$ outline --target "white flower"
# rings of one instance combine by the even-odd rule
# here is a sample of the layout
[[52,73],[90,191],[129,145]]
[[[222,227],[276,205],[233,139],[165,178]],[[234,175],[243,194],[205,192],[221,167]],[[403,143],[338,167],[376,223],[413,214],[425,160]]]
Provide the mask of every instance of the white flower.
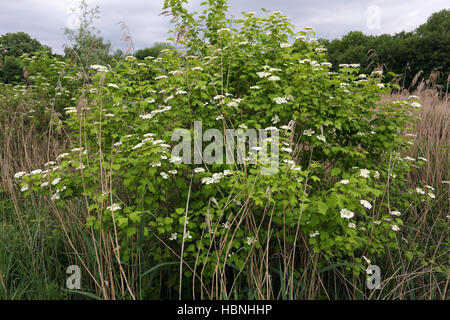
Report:
[[340,210],[340,216],[343,218],[349,219],[353,217],[354,216],[354,212],[351,211],[345,208]]
[[267,72],[257,72],[257,74],[260,78],[269,77],[271,74]]
[[163,179],[168,179],[168,174],[164,172],[161,172],[160,174]]
[[113,83],[109,83],[108,86],[108,87],[112,87],[118,89],[119,89],[119,86],[118,85]]
[[133,147],[131,148],[134,150],[142,147],[143,145],[142,141],[141,143],[139,143]]
[[371,177],[370,176],[370,171],[366,169],[360,169],[360,177],[367,178]]
[[233,171],[229,169],[227,169],[223,171],[223,175],[226,176],[234,174],[233,173]]
[[217,181],[214,179],[210,177],[206,177],[202,179],[202,183],[206,185],[218,182],[219,181]]
[[192,239],[192,237],[189,231],[187,231],[184,235],[184,239]]
[[393,225],[391,226],[392,230],[396,232],[400,230],[400,229],[397,225]]
[[320,231],[315,231],[312,233],[310,233],[309,237],[312,238],[316,237],[321,234],[318,232]]
[[356,224],[354,223],[348,223],[348,227],[351,228],[355,229],[356,228]]
[[291,153],[293,152],[293,149],[291,148],[286,147],[281,149],[286,152]]
[[59,155],[55,158],[58,160],[65,157],[69,155],[69,153],[64,153]]
[[275,97],[277,98],[273,98],[273,101],[277,104],[281,104],[286,103],[288,102],[286,98],[284,97]]
[[54,185],[58,184],[61,180],[62,179],[58,177],[54,179],[51,183],[53,185]]
[[172,75],[179,75],[183,73],[183,71],[179,70],[172,70],[174,71],[170,71],[169,74]]
[[174,241],[178,239],[177,238],[178,234],[176,233],[172,233],[169,239],[170,241]]
[[366,200],[362,200],[361,199],[360,204],[364,206],[364,208],[369,209],[373,208],[372,207],[372,205]]
[[345,179],[343,180],[341,180],[340,183],[344,185],[345,185],[349,183],[349,180]]
[[411,102],[411,106],[417,108],[421,108],[421,104],[417,102],[413,102],[412,104]]
[[179,90],[174,94],[179,95],[187,94],[187,92],[183,90]]
[[391,211],[390,214],[394,216],[399,216],[402,214],[398,211]]
[[168,77],[166,75],[163,75],[156,77],[155,80],[167,79]]
[[111,211],[113,212],[121,209],[120,205],[116,204],[118,203],[113,203],[112,205],[107,207],[106,209]]
[[228,32],[232,31],[228,28],[223,28],[221,29],[220,29],[216,32],[219,34],[223,33],[224,32]]
[[182,162],[182,158],[177,156],[172,156],[169,161],[172,163],[174,163],[178,164]]
[[226,223],[222,223],[222,227],[225,229],[229,229],[230,227],[230,225],[228,221],[224,222]]
[[280,120],[278,116],[276,114],[271,120],[273,124],[277,124]]
[[257,90],[261,88],[259,86],[255,85],[256,86],[251,86],[250,89],[253,90]]
[[27,184],[23,186],[20,190],[20,192],[24,192],[28,190],[29,189],[29,185]]
[[281,43],[280,46],[282,48],[286,48],[291,47],[291,44],[289,43]]
[[427,159],[422,157],[418,157],[418,159],[423,161],[428,162],[428,160]]
[[14,177],[17,179],[18,179],[26,175],[26,172],[20,171],[22,172],[19,172],[15,173]]
[[198,66],[199,67],[195,67],[190,70],[194,71],[198,71],[196,70],[201,71],[204,69],[202,67]]
[[380,88],[384,88],[386,86],[382,83],[379,83],[376,85]]
[[41,187],[45,187],[49,185],[49,183],[47,182],[43,182],[41,185]]
[[271,81],[279,81],[280,79],[280,77],[276,76],[272,76],[268,77],[268,80]]
[[307,129],[303,131],[303,134],[307,136],[312,136],[315,132],[311,129]]
[[430,198],[434,199],[436,197],[434,193],[429,192],[428,195]]
[[220,115],[217,117],[216,118],[217,121],[225,119],[224,118],[224,116],[222,115]]
[[225,97],[222,95],[216,95],[216,96],[212,98],[215,100],[223,99]]
[[139,117],[145,120],[146,119],[152,119],[154,117],[155,113],[149,113],[151,114],[147,114],[139,115]]
[[59,200],[60,199],[60,195],[57,193],[56,193],[51,196],[51,200],[56,201],[54,200]]
[[107,72],[108,70],[108,68],[104,66],[98,65],[91,65],[90,68],[95,70],[99,72]]
[[255,243],[256,243],[256,239],[253,237],[247,237],[246,244],[251,246],[252,245]]
[[198,173],[205,172],[205,169],[200,167],[194,169],[194,173]]
[[133,56],[128,56],[124,59],[128,61],[133,61],[137,60],[137,58]]
[[380,173],[377,171],[375,171],[374,175],[374,179],[378,180],[380,177]]
[[230,102],[226,104],[228,105],[226,106],[231,107],[238,107],[239,106],[237,102],[233,101]]
[[321,135],[317,135],[319,136],[316,136],[318,140],[325,142],[326,142],[326,140],[325,136]]
[[425,194],[425,191],[421,188],[418,187],[415,189],[417,193],[421,194]]

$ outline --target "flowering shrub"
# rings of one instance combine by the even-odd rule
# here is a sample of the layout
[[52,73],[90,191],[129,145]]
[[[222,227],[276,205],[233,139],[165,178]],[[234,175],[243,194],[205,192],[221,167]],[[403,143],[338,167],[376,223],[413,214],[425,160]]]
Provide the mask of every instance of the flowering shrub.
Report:
[[[269,256],[274,269],[289,261],[294,279],[300,279],[302,269],[301,250],[306,249],[317,255],[319,267],[334,262],[347,263],[355,273],[364,272],[369,264],[397,247],[403,229],[402,210],[414,201],[432,201],[433,191],[420,186],[415,190],[406,190],[404,179],[411,167],[423,163],[422,159],[401,159],[399,153],[410,145],[399,133],[415,119],[415,110],[421,106],[415,97],[394,103],[380,103],[380,93],[388,93],[390,88],[381,83],[379,74],[360,74],[359,65],[341,65],[338,72],[332,72],[330,63],[325,60],[324,51],[309,28],[296,33],[287,17],[278,12],[268,13],[262,18],[251,12],[236,20],[225,18],[226,1],[210,1],[211,9],[197,17],[187,12],[180,1],[166,1],[166,8],[178,19],[177,30],[186,37],[177,39],[185,46],[185,50],[163,50],[160,57],[140,60],[130,56],[115,66],[91,66],[91,82],[78,93],[78,104],[65,107],[66,120],[72,139],[72,148],[41,169],[28,173],[17,173],[22,192],[38,191],[45,194],[61,208],[69,199],[84,198],[87,211],[86,226],[115,235],[119,244],[117,254],[118,261],[127,261],[133,257],[133,246],[137,238],[145,237],[145,245],[155,263],[176,260],[181,254],[189,267],[184,275],[208,283],[229,269],[246,275],[249,261],[260,264]],[[228,128],[253,128],[279,132],[280,161],[278,171],[272,175],[261,175],[261,168],[267,165],[264,161],[252,162],[247,154],[245,164],[188,164],[172,154],[172,133],[180,127],[193,132],[193,121],[201,121],[204,128],[216,128],[224,132]],[[296,51],[289,41],[294,37],[304,50]],[[173,273],[168,284],[175,286],[178,275]]]

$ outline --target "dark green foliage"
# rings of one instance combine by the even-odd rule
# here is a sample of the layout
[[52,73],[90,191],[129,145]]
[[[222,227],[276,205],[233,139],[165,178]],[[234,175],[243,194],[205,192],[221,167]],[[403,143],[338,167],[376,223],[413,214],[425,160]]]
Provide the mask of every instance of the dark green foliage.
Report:
[[20,82],[23,78],[23,72],[19,61],[17,58],[24,54],[40,51],[44,51],[51,54],[51,49],[47,46],[43,45],[37,40],[30,37],[27,33],[21,32],[17,32],[15,33],[7,33],[1,36],[0,37],[0,81],[4,83],[15,83]]
[[163,42],[156,42],[152,47],[141,49],[136,51],[134,55],[138,59],[142,60],[146,57],[150,56],[155,58],[159,56],[160,52],[164,49],[172,49],[173,47],[171,44]]
[[410,86],[414,77],[418,72],[423,71],[422,77],[427,80],[433,71],[439,71],[441,76],[437,83],[445,86],[450,64],[449,51],[450,53],[450,10],[445,9],[433,14],[426,23],[421,25],[414,32],[401,32],[392,36],[385,34],[378,36],[365,35],[359,31],[353,31],[339,39],[330,41],[326,40],[320,40],[328,49],[328,58],[336,69],[340,63],[358,63],[362,66],[362,70],[368,73],[378,66],[384,66],[386,70],[405,76],[402,82],[406,87]]

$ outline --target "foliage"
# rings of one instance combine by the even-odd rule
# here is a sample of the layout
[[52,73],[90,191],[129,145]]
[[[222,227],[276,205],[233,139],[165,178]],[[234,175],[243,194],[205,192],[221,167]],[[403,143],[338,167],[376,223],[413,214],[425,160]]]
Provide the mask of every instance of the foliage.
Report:
[[350,32],[341,38],[330,41],[323,39],[319,40],[328,48],[328,59],[336,68],[339,64],[348,63],[359,63],[366,72],[370,72],[375,68],[380,66],[404,77],[403,83],[407,86],[414,85],[413,80],[416,74],[422,71],[424,79],[428,79],[433,71],[438,71],[442,73],[438,84],[445,86],[450,66],[450,61],[447,53],[450,49],[450,35],[449,31],[450,19],[450,10],[444,9],[431,15],[427,21],[412,32],[401,32],[392,36],[387,34],[377,36],[365,35],[361,32],[357,31]]
[[173,47],[170,43],[162,42],[157,42],[151,47],[138,50],[135,52],[134,56],[140,60],[144,60],[144,58],[148,57],[152,57],[157,58],[163,49],[173,49]]
[[23,72],[18,58],[24,54],[27,54],[40,51],[44,51],[51,54],[51,50],[48,46],[43,45],[37,40],[32,38],[27,34],[23,32],[18,32],[14,33],[6,33],[0,37],[0,81],[3,83],[15,83],[20,82],[23,78]]
[[100,13],[98,6],[94,8],[90,8],[85,0],[80,0],[78,8],[72,8],[73,13],[77,15],[78,19],[78,29],[65,28],[65,33],[73,46],[65,49],[66,57],[72,57],[84,67],[87,68],[91,65],[96,64],[105,64],[110,62],[110,58],[111,44],[109,40],[105,42],[103,38],[97,34],[99,33],[93,25],[94,21],[99,18],[98,14]]
[[[266,12],[265,18],[246,12],[238,19],[226,18],[226,1],[210,1],[202,4],[209,7],[198,17],[186,11],[182,1],[166,1],[166,7],[178,20],[176,27],[184,36],[177,38],[189,50],[186,56],[174,49],[163,50],[158,58],[147,57],[144,61],[131,56],[111,67],[91,65],[91,81],[78,93],[79,105],[66,108],[67,119],[63,122],[70,130],[72,148],[46,164],[45,168],[17,175],[23,193],[39,192],[47,196],[62,209],[70,200],[85,199],[87,214],[84,222],[98,234],[104,233],[116,238],[115,261],[120,265],[136,258],[137,239],[145,239],[143,246],[154,264],[174,262],[182,255],[185,268],[182,284],[185,289],[198,286],[193,294],[212,295],[204,288],[213,284],[215,278],[225,279],[231,271],[245,278],[253,273],[248,261],[277,270],[284,265],[291,297],[295,296],[294,287],[302,278],[305,269],[303,251],[313,256],[319,269],[333,263],[346,264],[348,273],[364,277],[366,266],[398,248],[404,223],[398,211],[413,203],[432,200],[432,194],[419,185],[417,190],[408,189],[403,179],[412,168],[411,160],[401,158],[399,153],[410,146],[400,134],[403,128],[413,123],[419,104],[416,97],[380,104],[380,95],[391,90],[380,82],[380,73],[360,74],[359,65],[344,65],[333,72],[322,47],[309,29],[295,32],[289,20],[279,12]],[[278,173],[261,176],[261,169],[268,164],[261,160],[240,165],[215,163],[198,166],[180,163],[180,159],[170,153],[172,133],[178,128],[192,129],[194,121],[202,121],[203,128],[262,128],[269,134],[273,129],[280,132],[280,160]],[[167,290],[177,290],[178,273],[167,273]],[[221,287],[220,297],[230,297],[234,285],[226,284]],[[294,49],[288,42],[293,35],[303,43],[300,49]]]

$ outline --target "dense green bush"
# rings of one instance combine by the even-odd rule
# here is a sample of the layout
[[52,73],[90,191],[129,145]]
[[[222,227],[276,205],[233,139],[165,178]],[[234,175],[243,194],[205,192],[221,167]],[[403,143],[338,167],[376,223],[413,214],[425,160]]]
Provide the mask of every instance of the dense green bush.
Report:
[[[239,19],[226,18],[226,1],[209,1],[209,8],[197,17],[183,9],[183,1],[166,1],[166,9],[178,18],[176,28],[183,31],[187,54],[173,49],[163,50],[158,58],[149,57],[142,61],[130,56],[113,67],[98,65],[90,66],[92,81],[77,93],[78,104],[65,107],[67,118],[64,123],[70,130],[72,145],[70,150],[33,172],[15,174],[24,193],[38,192],[47,195],[61,209],[71,199],[84,198],[88,214],[84,223],[96,232],[112,235],[117,242],[114,251],[117,264],[126,264],[135,257],[135,247],[140,240],[154,264],[176,263],[182,255],[185,261],[183,288],[198,291],[233,272],[234,279],[251,275],[251,261],[276,271],[283,268],[283,274],[297,284],[305,269],[303,253],[315,254],[318,268],[334,263],[341,263],[355,276],[365,274],[366,267],[397,248],[403,232],[402,209],[415,202],[432,201],[434,194],[422,186],[409,191],[404,180],[412,165],[421,165],[422,159],[401,159],[398,153],[410,146],[399,133],[415,119],[415,110],[421,107],[416,97],[392,103],[380,103],[380,93],[388,93],[390,89],[380,82],[380,73],[360,74],[359,65],[341,65],[336,72],[325,58],[325,51],[309,28],[296,33],[287,17],[279,12],[264,12],[266,17],[259,17],[253,12],[246,13]],[[171,134],[180,128],[193,132],[194,121],[201,121],[204,129],[250,128],[265,129],[270,142],[272,132],[279,132],[280,168],[272,175],[260,175],[267,163],[259,160],[254,164],[249,158],[244,164],[187,165],[170,152],[174,145]],[[179,273],[167,273],[167,289],[177,290]],[[221,297],[230,297],[236,280],[221,287]],[[303,43],[301,50],[295,51],[288,39],[293,36]],[[33,59],[27,68],[33,68]]]

